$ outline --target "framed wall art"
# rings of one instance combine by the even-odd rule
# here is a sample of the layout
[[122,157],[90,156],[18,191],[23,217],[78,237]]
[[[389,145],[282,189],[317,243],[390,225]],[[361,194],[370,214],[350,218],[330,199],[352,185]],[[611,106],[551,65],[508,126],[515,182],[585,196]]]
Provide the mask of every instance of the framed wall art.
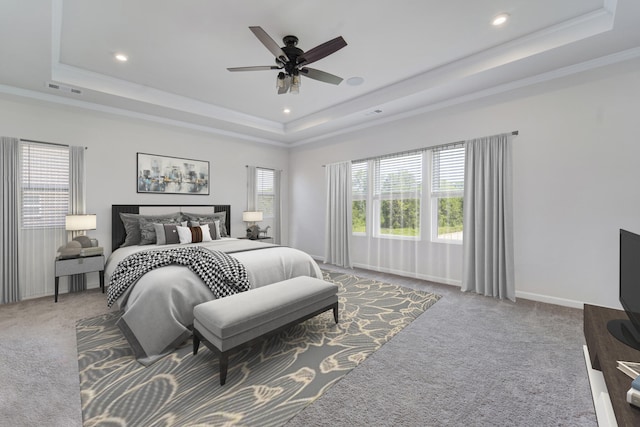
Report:
[[146,193],[177,194],[210,195],[209,182],[209,162],[198,160],[141,153],[137,153],[137,193]]

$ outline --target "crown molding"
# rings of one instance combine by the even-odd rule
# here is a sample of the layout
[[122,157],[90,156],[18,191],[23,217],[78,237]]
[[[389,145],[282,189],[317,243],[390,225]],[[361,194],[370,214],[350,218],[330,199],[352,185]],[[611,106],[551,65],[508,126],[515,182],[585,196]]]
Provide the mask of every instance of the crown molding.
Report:
[[0,93],[45,102],[57,104],[114,115],[141,120],[213,134],[224,136],[247,141],[267,144],[279,147],[289,147],[289,144],[278,141],[265,138],[257,137],[238,132],[228,131],[213,127],[196,124],[178,120],[170,119],[150,114],[140,113],[125,109],[106,106],[90,102],[68,98],[40,92],[4,85],[0,85]]

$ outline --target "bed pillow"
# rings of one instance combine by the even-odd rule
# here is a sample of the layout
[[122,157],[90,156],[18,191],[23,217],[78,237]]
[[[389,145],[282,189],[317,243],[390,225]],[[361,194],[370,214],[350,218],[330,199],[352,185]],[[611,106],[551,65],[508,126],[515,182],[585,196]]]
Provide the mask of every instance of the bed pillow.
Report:
[[181,219],[181,214],[177,211],[176,213],[159,215],[139,215],[140,240],[139,245],[144,245],[155,244],[157,239],[154,224],[163,224],[178,223]]
[[[155,230],[152,223],[163,223],[162,219],[173,218],[172,223],[181,220],[181,215],[178,211],[174,213],[155,215],[145,215],[130,213],[121,213],[119,214],[124,226],[126,235],[124,243],[120,247],[130,246],[135,245],[155,243]],[[140,243],[143,241],[147,241],[149,239],[143,239],[140,220],[143,220],[151,229],[151,233],[147,232],[153,239],[153,241],[148,243]]]
[[140,243],[141,237],[139,223],[139,219],[140,215],[131,213],[119,213],[120,217],[125,229],[126,234],[124,243],[119,247],[123,247],[137,245]]
[[156,244],[159,245],[171,244],[175,244],[179,243],[179,237],[176,228],[178,224],[169,223],[171,224],[154,223],[154,228],[156,235]]
[[208,225],[202,225],[204,226],[188,227],[176,226],[179,238],[179,243],[182,244],[195,243],[211,241],[210,231]]
[[226,212],[218,212],[209,214],[204,214],[182,213],[189,221],[196,221],[202,223],[214,223],[215,221],[219,221],[220,237],[228,237],[228,234],[226,226]]

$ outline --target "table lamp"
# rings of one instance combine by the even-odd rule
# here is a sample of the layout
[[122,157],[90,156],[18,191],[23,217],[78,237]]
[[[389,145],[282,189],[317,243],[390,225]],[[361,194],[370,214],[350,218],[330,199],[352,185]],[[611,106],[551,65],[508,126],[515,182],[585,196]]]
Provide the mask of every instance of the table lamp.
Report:
[[[75,237],[64,246],[60,247],[58,251],[61,258],[94,255],[102,254],[103,249],[99,247],[97,239],[91,239],[85,235],[80,235]],[[94,214],[70,214],[65,216],[65,228],[67,232],[95,230],[97,226],[97,216]]]
[[246,237],[250,239],[257,239],[259,235],[260,227],[254,223],[264,220],[263,219],[263,211],[243,211],[243,221],[247,223],[248,227],[247,229],[247,233]]

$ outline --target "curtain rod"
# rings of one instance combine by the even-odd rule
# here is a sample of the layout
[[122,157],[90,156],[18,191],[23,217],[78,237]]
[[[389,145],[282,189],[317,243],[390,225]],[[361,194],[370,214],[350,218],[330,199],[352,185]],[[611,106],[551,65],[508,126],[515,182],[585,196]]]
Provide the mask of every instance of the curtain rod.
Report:
[[[430,150],[437,149],[453,145],[456,145],[465,143],[467,141],[456,141],[458,142],[446,143],[442,144],[423,148],[424,149],[412,150],[413,151]],[[519,132],[518,130],[511,132],[511,135],[516,136],[520,133]],[[474,138],[472,139],[476,139],[478,138]]]
[[[24,139],[21,138],[20,141],[36,143],[51,145],[67,147],[71,147],[67,144],[55,143],[51,142],[41,141],[36,140]],[[85,146],[85,150],[87,150],[89,148]]]
[[[263,169],[267,170],[278,171],[282,172],[283,170],[282,169],[278,169],[270,168],[259,166],[254,166],[257,168]],[[245,167],[249,167],[251,165],[245,165]]]
[[[415,149],[407,150],[400,152],[392,153],[384,155],[375,156],[354,160],[351,161],[352,163],[365,161],[382,157],[393,156],[397,156],[405,154],[424,151],[429,150],[437,149],[445,147],[452,146],[464,143],[466,141],[455,141],[457,142],[452,142],[438,145]],[[520,133],[516,130],[511,132],[511,135],[516,136]],[[327,165],[322,165],[323,168]]]

